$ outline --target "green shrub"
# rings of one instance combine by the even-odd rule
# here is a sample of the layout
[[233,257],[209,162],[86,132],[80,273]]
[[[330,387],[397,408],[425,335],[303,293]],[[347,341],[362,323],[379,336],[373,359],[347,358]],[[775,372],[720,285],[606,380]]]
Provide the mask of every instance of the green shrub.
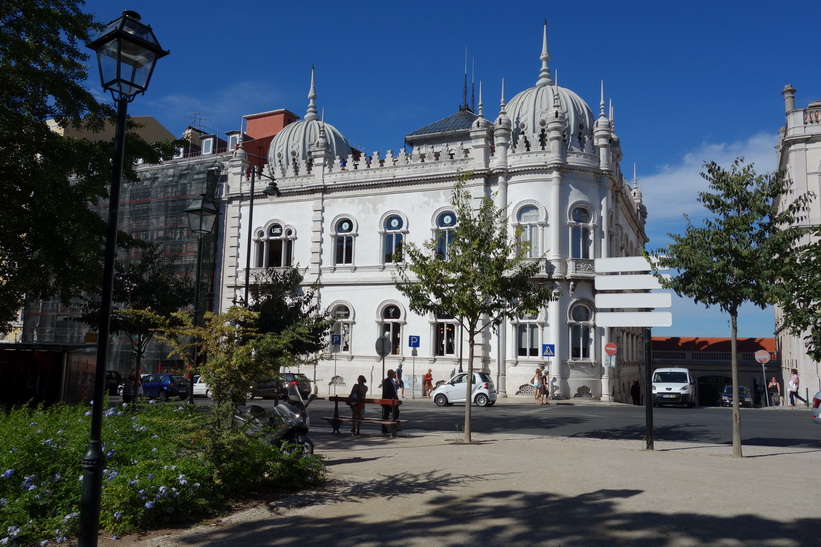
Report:
[[[284,454],[273,447],[237,431],[216,429],[213,413],[181,404],[148,404],[143,406],[123,405],[109,408],[104,415],[102,438],[107,465],[103,473],[100,521],[101,528],[118,535],[179,522],[188,522],[223,511],[233,499],[256,493],[298,489],[324,482],[325,470],[320,457],[302,458],[297,454]],[[90,429],[90,407],[56,405],[48,408],[16,408],[6,414],[0,426],[0,545],[42,545],[63,541],[77,533],[82,485],[81,459],[87,448]]]

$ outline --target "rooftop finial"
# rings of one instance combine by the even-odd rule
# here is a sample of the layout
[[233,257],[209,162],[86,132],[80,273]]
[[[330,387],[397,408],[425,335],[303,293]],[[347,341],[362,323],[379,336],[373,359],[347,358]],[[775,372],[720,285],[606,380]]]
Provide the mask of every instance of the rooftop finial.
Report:
[[603,80],[601,80],[601,86],[600,107],[600,118],[606,118],[605,107],[604,86]]
[[504,78],[502,78],[501,91],[500,112],[501,113],[506,113],[505,109],[506,105],[504,95]]
[[542,52],[540,58],[542,65],[536,86],[540,86],[553,85],[554,83],[551,78],[550,71],[548,64],[550,57],[548,49],[547,26],[546,19],[544,21],[543,44]]
[[316,97],[315,84],[314,66],[312,63],[311,75],[311,79],[310,88],[308,96],[309,100],[309,104],[305,118],[306,121],[318,119],[316,106],[315,101]]
[[479,95],[478,112],[478,116],[479,118],[483,118],[483,102],[482,87],[482,83],[480,79],[479,86]]

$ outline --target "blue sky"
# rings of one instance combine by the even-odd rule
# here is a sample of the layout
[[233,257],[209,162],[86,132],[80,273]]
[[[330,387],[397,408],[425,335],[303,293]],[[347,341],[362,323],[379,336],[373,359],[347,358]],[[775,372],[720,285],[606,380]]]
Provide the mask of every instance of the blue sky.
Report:
[[[523,0],[509,3],[486,0],[403,3],[378,1],[327,2],[250,0],[234,3],[205,0],[198,2],[89,0],[85,9],[107,23],[126,9],[136,9],[171,55],[159,61],[148,92],[131,103],[130,115],[153,115],[177,136],[191,123],[220,134],[240,128],[241,116],[285,107],[302,117],[306,111],[311,65],[316,65],[317,105],[355,147],[371,152],[401,149],[405,134],[455,112],[462,101],[467,48],[468,80],[484,86],[484,115],[492,120],[498,112],[503,77],[506,100],[535,84],[539,71],[543,21],[547,18],[551,69],[560,86],[576,91],[597,114],[602,80],[607,101],[613,100],[616,131],[622,142],[624,172],[632,174],[634,162],[648,210],[649,248],[665,246],[668,232],[683,233],[685,212],[697,223],[702,211],[696,195],[707,186],[699,174],[706,160],[728,166],[736,156],[745,156],[761,172],[773,171],[778,130],[784,123],[783,86],[793,84],[798,108],[821,97],[821,72],[812,60],[818,45],[814,21],[818,0],[797,0],[787,3],[759,0],[665,2],[656,0],[588,1],[582,3]],[[730,336],[729,316],[674,297],[673,327],[654,329],[654,336]],[[740,337],[773,336],[773,312],[746,306],[739,319]],[[100,91],[95,65],[88,88]]]

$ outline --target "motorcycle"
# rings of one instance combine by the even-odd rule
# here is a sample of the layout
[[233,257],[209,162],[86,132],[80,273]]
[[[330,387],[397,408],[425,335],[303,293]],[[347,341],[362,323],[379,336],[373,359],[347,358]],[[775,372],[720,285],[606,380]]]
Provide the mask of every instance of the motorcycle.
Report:
[[297,382],[292,382],[287,387],[284,398],[280,401],[275,401],[275,406],[271,412],[257,405],[239,405],[235,407],[233,418],[234,425],[246,427],[249,434],[260,434],[261,438],[283,451],[287,451],[295,447],[305,456],[313,455],[314,446],[308,435],[310,424],[307,407],[317,396],[311,393],[306,403],[297,389]]

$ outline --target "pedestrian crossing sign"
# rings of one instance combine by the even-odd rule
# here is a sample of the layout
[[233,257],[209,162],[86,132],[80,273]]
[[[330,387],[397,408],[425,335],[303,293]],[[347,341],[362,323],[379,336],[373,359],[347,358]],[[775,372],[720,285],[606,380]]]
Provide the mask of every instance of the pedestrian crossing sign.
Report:
[[542,357],[554,357],[555,355],[555,344],[543,344],[542,347]]

